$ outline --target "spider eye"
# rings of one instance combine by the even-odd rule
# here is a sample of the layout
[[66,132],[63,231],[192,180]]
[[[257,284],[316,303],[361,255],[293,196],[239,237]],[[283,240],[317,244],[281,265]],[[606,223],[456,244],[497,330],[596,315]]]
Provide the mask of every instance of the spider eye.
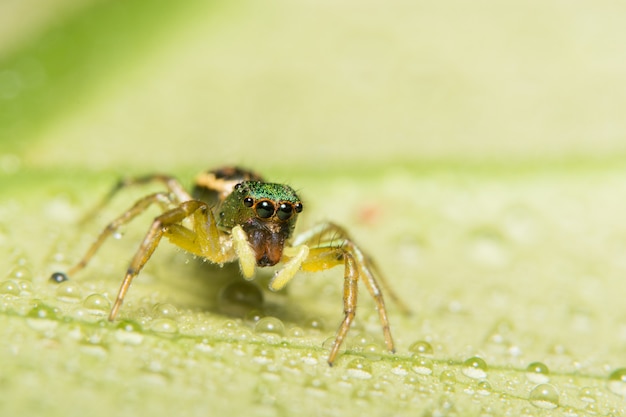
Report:
[[259,202],[258,202],[256,206],[256,212],[259,217],[265,219],[269,218],[273,215],[275,211],[275,207],[273,203],[267,200],[263,200]]
[[243,203],[246,207],[252,207],[252,206],[254,202],[253,198],[249,197],[245,197],[247,198],[244,198]]
[[294,205],[295,212],[298,213],[302,212],[303,208],[303,207],[302,203],[298,202]]
[[278,218],[283,221],[287,220],[292,216],[293,208],[291,204],[287,203],[281,203],[278,209],[277,214]]

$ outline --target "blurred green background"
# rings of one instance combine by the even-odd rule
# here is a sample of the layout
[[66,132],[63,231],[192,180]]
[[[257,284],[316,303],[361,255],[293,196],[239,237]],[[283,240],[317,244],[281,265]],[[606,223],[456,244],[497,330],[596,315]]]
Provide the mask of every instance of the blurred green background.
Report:
[[[0,272],[6,274],[1,283],[1,410],[26,415],[105,415],[230,413],[236,415],[377,415],[623,415],[626,393],[626,308],[623,303],[626,243],[626,152],[626,106],[625,3],[615,1],[435,2],[219,1],[61,0],[46,2],[7,0],[0,3]],[[188,185],[195,172],[226,164],[243,164],[298,189],[307,206],[300,230],[326,218],[345,224],[381,265],[391,284],[415,312],[409,318],[388,302],[398,355],[385,353],[373,304],[363,290],[355,326],[342,357],[332,370],[325,363],[328,342],[341,318],[341,271],[301,275],[286,294],[265,294],[264,322],[224,314],[219,293],[234,270],[212,271],[213,280],[186,255],[164,244],[131,289],[121,324],[102,320],[128,261],[155,210],[124,230],[124,237],[108,243],[86,272],[60,288],[46,282],[50,272],[74,263],[102,227],[147,190],[129,190],[87,226],[77,222],[120,176],[160,171],[177,175]],[[279,320],[279,331],[271,330],[266,321]]]

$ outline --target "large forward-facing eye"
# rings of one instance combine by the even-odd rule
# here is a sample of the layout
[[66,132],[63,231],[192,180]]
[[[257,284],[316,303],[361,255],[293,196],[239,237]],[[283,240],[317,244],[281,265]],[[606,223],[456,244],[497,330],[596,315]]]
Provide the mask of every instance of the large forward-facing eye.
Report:
[[289,203],[281,203],[277,211],[277,216],[280,220],[285,221],[289,219],[292,216],[293,212],[293,206]]
[[276,210],[274,205],[271,201],[267,200],[261,200],[256,204],[255,208],[257,215],[261,218],[266,219],[272,217]]

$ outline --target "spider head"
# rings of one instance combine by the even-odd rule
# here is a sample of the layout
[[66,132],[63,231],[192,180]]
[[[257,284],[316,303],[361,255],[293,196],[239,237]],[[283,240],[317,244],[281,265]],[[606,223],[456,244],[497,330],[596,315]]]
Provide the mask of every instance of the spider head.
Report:
[[218,226],[228,231],[238,224],[246,232],[249,242],[255,253],[257,265],[261,267],[274,265],[280,261],[285,243],[291,236],[295,227],[297,216],[302,210],[302,203],[292,188],[286,185],[256,181],[243,181],[235,186],[231,194],[226,197],[219,212]]

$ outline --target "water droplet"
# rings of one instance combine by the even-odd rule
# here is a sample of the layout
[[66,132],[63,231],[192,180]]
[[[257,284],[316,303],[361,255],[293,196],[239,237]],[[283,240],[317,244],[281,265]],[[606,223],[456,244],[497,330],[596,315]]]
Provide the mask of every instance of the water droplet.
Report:
[[349,376],[353,378],[362,379],[368,379],[372,377],[372,369],[370,363],[362,359],[357,358],[350,361],[346,367],[346,371]]
[[178,332],[178,324],[174,320],[166,318],[160,318],[162,319],[157,319],[153,321],[150,325],[151,330],[164,336],[175,336]]
[[418,357],[413,360],[412,370],[416,373],[423,375],[431,375],[433,372],[433,363],[431,359],[422,357]]
[[267,347],[257,347],[253,353],[253,360],[258,363],[263,364],[268,364],[274,362],[275,358],[275,355],[273,351]]
[[549,371],[548,367],[544,364],[540,362],[534,362],[529,364],[526,370],[526,376],[528,380],[534,383],[541,384],[546,384],[549,380]]
[[610,391],[614,393],[623,397],[626,397],[626,368],[619,368],[612,372],[609,377],[608,387]]
[[178,312],[175,306],[171,304],[167,303],[158,303],[153,307],[152,311],[156,319],[157,318],[165,318],[174,319],[178,316]]
[[394,364],[394,365],[391,369],[391,373],[395,374],[396,375],[404,376],[408,375],[408,368],[409,368],[406,363],[399,362],[399,363]]
[[236,281],[227,285],[221,289],[218,298],[218,309],[224,314],[239,317],[243,317],[252,310],[261,310],[264,300],[263,293],[260,288],[256,283],[244,281]]
[[297,326],[293,326],[288,330],[288,334],[290,337],[299,338],[303,337],[304,336],[304,332],[303,329]]
[[484,396],[489,395],[492,393],[492,388],[489,382],[485,381],[480,381],[477,386],[477,393]]
[[10,271],[7,277],[7,278],[14,279],[21,279],[28,280],[32,279],[32,274],[29,268],[25,266],[21,265],[18,265]]
[[579,398],[583,401],[587,403],[595,403],[596,401],[596,397],[594,391],[594,389],[590,387],[582,387],[579,391]]
[[144,337],[141,332],[142,328],[138,323],[130,320],[121,320],[116,327],[115,337],[119,342],[130,345],[138,345],[143,341]]
[[57,315],[55,309],[44,304],[38,304],[28,312],[26,316],[27,318],[27,323],[32,329],[44,332],[50,331],[54,329],[58,326],[58,322],[56,319]]
[[430,343],[429,343],[425,341],[418,341],[411,344],[408,349],[410,353],[411,352],[417,355],[424,356],[429,356],[433,355],[433,349]]
[[0,283],[0,294],[19,296],[21,292],[21,289],[18,283],[12,280],[7,280]]
[[324,321],[320,318],[310,318],[307,323],[308,327],[314,329],[323,331],[325,329],[325,325]]
[[486,362],[482,358],[478,357],[473,357],[466,360],[463,365],[462,373],[467,376],[474,379],[482,379],[486,378],[488,368]]
[[454,371],[450,370],[445,370],[440,374],[440,378],[439,378],[441,382],[448,385],[457,383],[456,382],[456,376]]
[[56,313],[55,309],[51,307],[44,304],[37,304],[26,316],[30,318],[47,319],[56,319]]
[[530,403],[536,407],[544,409],[553,409],[559,406],[559,394],[556,389],[552,385],[548,384],[540,384],[531,391],[529,398]]
[[65,281],[67,282],[63,282],[57,287],[56,292],[57,299],[64,302],[72,303],[76,303],[80,301],[82,297],[80,291],[79,285],[69,281]]
[[261,318],[255,325],[253,330],[257,333],[268,333],[275,334],[280,336],[284,335],[284,324],[280,319],[273,317],[268,316]]
[[95,293],[88,296],[83,302],[83,306],[92,314],[101,316],[107,314],[111,307],[110,302],[103,295]]

